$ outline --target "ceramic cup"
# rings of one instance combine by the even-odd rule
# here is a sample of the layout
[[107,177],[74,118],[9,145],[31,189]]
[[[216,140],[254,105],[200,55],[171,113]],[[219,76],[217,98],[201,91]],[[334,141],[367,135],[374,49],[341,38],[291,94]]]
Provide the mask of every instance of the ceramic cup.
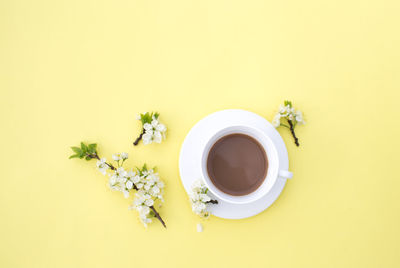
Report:
[[[210,138],[204,147],[201,160],[201,170],[204,182],[211,193],[222,200],[230,203],[239,204],[244,204],[253,202],[265,196],[272,188],[279,177],[285,179],[292,178],[293,174],[289,171],[280,169],[279,157],[275,146],[271,139],[263,132],[255,128],[247,126],[231,126],[218,131]],[[224,136],[235,133],[248,135],[258,141],[263,147],[266,153],[268,161],[268,168],[266,176],[262,184],[254,191],[246,195],[240,196],[234,196],[223,192],[214,185],[209,177],[207,170],[207,159],[210,150],[215,143],[217,141]]]

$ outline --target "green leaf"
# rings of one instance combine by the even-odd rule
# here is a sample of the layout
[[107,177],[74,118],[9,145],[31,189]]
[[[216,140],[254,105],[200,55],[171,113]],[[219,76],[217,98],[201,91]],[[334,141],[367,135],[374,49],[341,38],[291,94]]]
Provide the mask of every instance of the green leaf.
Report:
[[144,114],[140,114],[140,120],[143,125],[144,123],[144,119],[143,118]]
[[90,144],[89,143],[88,148],[89,153],[94,154],[96,153],[97,145],[98,144]]
[[289,106],[291,109],[292,106],[292,102],[287,100],[285,100],[284,103],[285,106]]
[[86,156],[85,159],[88,161],[92,159],[90,156]]
[[81,149],[78,147],[71,147],[71,148],[75,153],[80,154],[81,153]]
[[88,147],[82,142],[81,143],[81,148],[83,152],[87,152],[88,151]]
[[151,114],[147,112],[145,114],[141,114],[141,121],[143,125],[146,123],[151,123],[152,119],[152,114]]
[[78,158],[80,156],[76,154],[74,155],[72,155],[68,158],[70,159],[74,158]]
[[147,171],[147,165],[145,163],[142,168],[142,171]]
[[160,113],[156,112],[155,111],[154,116],[157,120],[159,116],[159,114]]
[[141,118],[142,119],[140,119],[143,125],[145,122],[145,117],[146,113],[144,114],[140,114]]
[[143,174],[143,170],[141,168],[137,167],[136,168],[137,172],[139,176],[142,176]]
[[155,217],[155,214],[153,210],[152,209],[149,213],[150,216]]

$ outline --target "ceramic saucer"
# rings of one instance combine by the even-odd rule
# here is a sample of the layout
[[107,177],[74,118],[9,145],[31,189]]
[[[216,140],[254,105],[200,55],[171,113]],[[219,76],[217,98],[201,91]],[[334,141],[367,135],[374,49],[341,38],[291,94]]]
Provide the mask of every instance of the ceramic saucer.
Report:
[[[186,192],[190,193],[192,183],[196,180],[202,178],[201,167],[201,161],[202,151],[208,140],[218,131],[224,128],[232,126],[242,125],[256,128],[266,133],[273,142],[277,150],[281,169],[288,170],[288,156],[286,147],[281,137],[274,127],[264,118],[254,113],[243,110],[223,110],[209,115],[201,120],[190,130],[182,144],[179,161],[179,167],[181,179]],[[221,218],[232,219],[240,219],[253,216],[267,209],[278,197],[282,191],[286,182],[286,178],[279,177],[273,187],[266,195],[252,203],[244,204],[236,204],[228,203],[213,196],[213,198],[218,200],[218,204],[209,206],[211,214]]]

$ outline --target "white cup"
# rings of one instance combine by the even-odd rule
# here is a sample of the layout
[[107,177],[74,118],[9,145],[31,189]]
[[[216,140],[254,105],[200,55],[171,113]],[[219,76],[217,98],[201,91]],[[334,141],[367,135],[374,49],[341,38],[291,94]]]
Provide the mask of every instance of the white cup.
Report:
[[[291,178],[293,174],[289,171],[280,169],[279,157],[275,146],[271,139],[263,132],[255,128],[247,126],[232,126],[223,129],[214,134],[207,142],[203,150],[201,161],[201,169],[204,182],[211,193],[220,199],[227,202],[237,204],[244,204],[253,202],[265,196],[272,188],[279,177],[286,179]],[[217,141],[224,136],[235,133],[247,135],[258,141],[263,147],[266,153],[268,161],[268,168],[266,176],[262,184],[254,191],[246,195],[240,196],[235,196],[227,194],[220,190],[214,185],[209,177],[207,169],[207,162],[209,151],[215,143]]]

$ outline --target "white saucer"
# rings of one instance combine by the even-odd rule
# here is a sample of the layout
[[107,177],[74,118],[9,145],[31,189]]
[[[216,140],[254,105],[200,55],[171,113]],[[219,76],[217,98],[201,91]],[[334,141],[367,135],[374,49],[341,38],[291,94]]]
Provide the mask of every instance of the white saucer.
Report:
[[[182,145],[180,154],[179,165],[181,179],[186,192],[190,193],[192,183],[196,180],[202,178],[201,167],[201,162],[202,150],[210,137],[221,129],[231,126],[243,125],[257,128],[267,134],[275,144],[279,156],[280,168],[284,170],[288,170],[288,156],[286,147],[281,137],[274,127],[264,118],[254,113],[243,110],[223,110],[207,116],[198,122],[188,133]],[[209,206],[211,214],[221,218],[232,219],[240,219],[253,216],[265,210],[277,199],[284,187],[286,182],[286,178],[278,178],[276,182],[268,194],[253,203],[245,204],[232,204],[221,200],[213,196],[213,198],[218,200],[218,204]]]

